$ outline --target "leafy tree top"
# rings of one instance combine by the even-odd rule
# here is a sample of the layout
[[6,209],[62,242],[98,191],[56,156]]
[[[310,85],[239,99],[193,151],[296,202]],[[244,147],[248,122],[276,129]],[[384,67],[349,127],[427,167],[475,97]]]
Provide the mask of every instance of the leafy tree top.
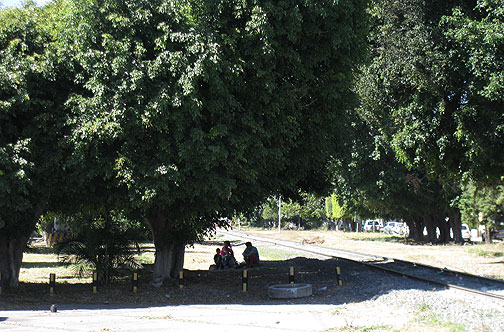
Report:
[[252,207],[274,192],[297,192],[298,187],[321,189],[326,183],[326,160],[335,150],[340,129],[338,119],[355,100],[350,89],[355,69],[363,57],[365,30],[364,1],[247,1],[71,1],[62,38],[67,54],[71,54],[78,81],[85,90],[74,94],[68,103],[73,112],[73,141],[88,170],[86,177],[102,176],[117,179],[128,192],[129,205],[149,213],[162,212],[174,220],[195,220],[199,217],[244,210]]

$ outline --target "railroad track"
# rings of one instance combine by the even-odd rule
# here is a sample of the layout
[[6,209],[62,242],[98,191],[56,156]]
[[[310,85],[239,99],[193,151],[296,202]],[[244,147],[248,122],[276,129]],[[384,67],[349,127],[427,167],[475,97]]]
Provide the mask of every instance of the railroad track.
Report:
[[443,287],[449,289],[454,289],[479,295],[504,300],[504,280],[495,279],[423,264],[396,259],[378,256],[308,244],[249,235],[233,231],[225,231],[219,230],[218,233],[224,234],[246,240],[263,243],[275,246],[287,248],[301,252],[309,253],[313,256],[319,258],[330,258],[341,259],[357,263],[368,267],[374,269]]

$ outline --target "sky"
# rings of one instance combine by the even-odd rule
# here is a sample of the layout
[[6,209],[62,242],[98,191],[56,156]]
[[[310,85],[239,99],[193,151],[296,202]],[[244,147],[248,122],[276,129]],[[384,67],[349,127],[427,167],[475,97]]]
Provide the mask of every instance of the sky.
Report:
[[[18,7],[21,5],[22,1],[23,0],[0,0],[0,4],[4,5],[2,6],[5,7]],[[50,1],[48,0],[36,0],[36,1],[38,5],[42,5]]]

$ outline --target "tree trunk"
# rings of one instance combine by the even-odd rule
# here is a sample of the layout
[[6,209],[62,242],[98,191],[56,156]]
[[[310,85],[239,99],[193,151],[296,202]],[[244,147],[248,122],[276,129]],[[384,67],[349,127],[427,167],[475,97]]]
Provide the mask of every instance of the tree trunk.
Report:
[[2,283],[12,288],[18,287],[19,283],[19,276],[23,255],[23,253],[27,243],[28,237],[20,235],[16,237],[10,237],[6,234],[0,234],[0,271],[2,274]]
[[453,238],[455,243],[463,243],[464,241],[462,237],[461,230],[461,217],[460,210],[454,210],[456,211],[451,211],[448,216],[449,216],[449,222],[451,229],[452,227],[453,234]]
[[439,239],[439,243],[446,243],[450,242],[451,239],[450,234],[450,228],[445,216],[441,214],[440,215],[436,215],[435,218],[436,218],[434,223],[439,227],[440,233]]
[[39,219],[42,212],[45,201],[40,201],[29,214],[28,219],[31,223],[26,224],[17,228],[15,232],[9,232],[9,230],[3,229],[0,233],[0,272],[2,275],[2,284],[12,288],[17,288],[19,284],[19,275],[23,257],[23,253],[31,233],[34,230],[36,223]]
[[421,217],[410,217],[405,220],[407,225],[409,229],[409,233],[408,238],[411,238],[417,241],[421,241],[423,237],[423,227],[424,225],[422,220]]
[[182,239],[177,239],[177,235],[170,226],[171,226],[166,217],[160,212],[154,217],[147,218],[147,221],[151,229],[156,252],[155,253],[155,260],[153,272],[153,279],[154,283],[162,283],[168,280],[172,280],[176,278],[179,272],[183,269],[185,249],[185,244]]
[[490,228],[488,225],[485,225],[485,243],[487,244],[491,244],[492,242]]
[[425,215],[423,219],[425,223],[425,225],[427,229],[427,235],[428,241],[432,243],[436,243],[437,241],[436,226],[434,222],[433,217],[430,215]]

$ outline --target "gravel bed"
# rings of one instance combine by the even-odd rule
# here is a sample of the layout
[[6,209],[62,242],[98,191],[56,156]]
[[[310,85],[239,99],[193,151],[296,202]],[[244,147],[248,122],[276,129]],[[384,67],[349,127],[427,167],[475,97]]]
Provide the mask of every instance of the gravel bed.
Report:
[[[417,320],[424,321],[431,324],[450,325],[460,326],[461,331],[477,331],[498,332],[502,331],[504,324],[504,304],[502,300],[489,298],[453,289],[440,289],[432,285],[402,277],[392,275],[364,267],[359,264],[345,261],[334,261],[306,260],[298,258],[293,261],[301,269],[311,270],[318,269],[316,276],[312,275],[305,277],[301,274],[296,282],[307,282],[313,285],[314,294],[311,298],[301,299],[293,299],[283,302],[294,304],[332,304],[351,326],[390,326],[397,329],[405,325],[411,325]],[[328,273],[336,265],[340,266],[343,276],[344,283],[343,287],[337,286],[334,276]],[[504,291],[498,293],[503,295]]]
[[[392,310],[397,310],[398,315],[408,313],[415,319],[424,318],[441,324],[446,323],[453,323],[464,327],[466,331],[502,331],[504,324],[504,302],[501,300],[489,298],[453,289],[438,289],[431,285],[406,278],[390,275],[380,272],[348,264],[347,268],[351,271],[347,283],[351,287],[339,293],[342,299],[348,303],[354,303],[358,301],[364,301],[367,305],[361,315],[370,315],[367,306],[375,308],[374,313],[379,317],[382,313],[380,308],[386,307]],[[353,311],[358,310],[359,306],[353,306]],[[499,295],[504,295],[504,291],[499,291]],[[400,319],[399,318],[397,322],[391,322],[396,326]]]
[[[415,325],[418,320],[420,327],[412,331],[422,331],[422,322],[430,326],[430,331],[436,331],[436,325],[442,327],[446,326],[445,331],[464,331],[499,332],[503,331],[504,321],[504,301],[486,297],[453,289],[442,289],[438,286],[390,274],[365,267],[359,264],[343,260],[326,260],[297,258],[283,264],[296,266],[296,271],[317,271],[316,275],[299,273],[296,277],[296,282],[304,282],[313,284],[314,295],[310,298],[288,300],[283,303],[300,304],[331,304],[336,306],[338,311],[347,323],[346,327],[388,326],[401,331],[401,327]],[[343,287],[337,286],[334,270],[336,266],[340,266],[344,283]],[[492,292],[504,296],[504,287]],[[267,302],[263,297],[261,300]]]

